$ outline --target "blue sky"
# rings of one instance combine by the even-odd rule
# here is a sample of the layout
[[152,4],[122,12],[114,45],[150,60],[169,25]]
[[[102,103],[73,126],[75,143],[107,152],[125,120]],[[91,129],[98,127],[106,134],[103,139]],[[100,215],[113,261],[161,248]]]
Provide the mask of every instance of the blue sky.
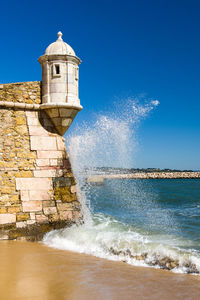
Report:
[[139,148],[135,167],[150,167],[190,169],[200,169],[200,120],[199,116],[200,106],[200,1],[159,0],[115,1],[51,1],[8,1],[1,1],[0,23],[1,45],[1,64],[0,83],[41,80],[41,70],[37,58],[43,54],[46,47],[52,42],[56,40],[56,34],[60,29],[63,33],[63,39],[73,47],[76,53],[83,61],[80,67],[80,100],[85,109],[76,117],[76,122],[90,119],[93,112],[108,110],[113,100],[145,94],[146,98],[159,100],[161,105],[142,122],[138,131]]

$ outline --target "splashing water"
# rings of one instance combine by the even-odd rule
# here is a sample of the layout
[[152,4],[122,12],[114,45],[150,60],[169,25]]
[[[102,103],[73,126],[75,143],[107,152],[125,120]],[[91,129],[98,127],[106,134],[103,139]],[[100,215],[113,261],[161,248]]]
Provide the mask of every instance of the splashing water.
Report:
[[146,185],[141,181],[124,181],[120,180],[106,181],[104,187],[94,187],[86,184],[86,177],[97,173],[97,167],[108,167],[129,168],[134,165],[134,155],[137,148],[136,132],[140,121],[146,117],[159,104],[159,100],[150,100],[141,105],[141,99],[135,98],[115,104],[111,113],[105,113],[97,115],[95,121],[82,124],[76,127],[69,139],[68,150],[73,170],[79,186],[79,198],[81,202],[84,219],[84,225],[49,232],[44,238],[44,243],[49,246],[89,254],[108,259],[123,261],[133,265],[151,266],[171,270],[175,272],[200,273],[200,256],[198,251],[190,249],[191,244],[189,240],[181,236],[179,226],[169,210],[164,210],[157,200],[158,196],[156,190]]
[[[140,98],[128,98],[126,101],[114,103],[113,108],[111,112],[97,115],[95,120],[93,123],[89,122],[77,126],[72,135],[69,137],[68,150],[74,174],[82,191],[79,190],[79,197],[82,201],[84,221],[86,223],[91,222],[90,214],[87,207],[91,208],[89,198],[85,196],[90,192],[90,187],[85,184],[85,177],[96,173],[96,167],[101,167],[105,166],[127,168],[134,164],[133,160],[137,145],[135,134],[139,123],[144,118],[159,104],[159,100],[152,100],[146,101]],[[141,101],[145,102],[142,106]]]
[[92,125],[90,122],[77,126],[70,138],[68,145],[71,162],[75,173],[77,177],[85,167],[90,168],[107,166],[112,167],[120,167],[127,168],[133,165],[134,152],[137,145],[135,135],[135,131],[140,121],[144,118],[159,104],[159,100],[153,100],[143,105],[140,104],[139,99],[131,99],[115,104],[112,112],[97,115],[95,122]]

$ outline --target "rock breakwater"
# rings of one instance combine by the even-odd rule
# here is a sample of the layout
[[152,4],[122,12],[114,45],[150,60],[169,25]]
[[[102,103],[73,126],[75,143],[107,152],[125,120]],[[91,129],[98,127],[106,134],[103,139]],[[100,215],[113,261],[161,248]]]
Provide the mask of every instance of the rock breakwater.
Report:
[[189,178],[191,179],[200,178],[200,172],[137,172],[139,173],[125,174],[111,174],[99,175],[95,175],[87,177],[87,182],[90,183],[94,183],[98,181],[101,181],[102,184],[103,179],[184,179]]

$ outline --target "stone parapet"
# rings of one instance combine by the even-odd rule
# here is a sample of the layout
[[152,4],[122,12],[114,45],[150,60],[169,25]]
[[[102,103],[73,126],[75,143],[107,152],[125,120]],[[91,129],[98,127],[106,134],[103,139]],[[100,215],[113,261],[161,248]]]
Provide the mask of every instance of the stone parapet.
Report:
[[40,104],[41,102],[41,82],[39,81],[35,81],[31,82],[27,82],[15,83],[3,84],[1,89],[0,87],[0,101],[12,102],[16,103],[31,104]]

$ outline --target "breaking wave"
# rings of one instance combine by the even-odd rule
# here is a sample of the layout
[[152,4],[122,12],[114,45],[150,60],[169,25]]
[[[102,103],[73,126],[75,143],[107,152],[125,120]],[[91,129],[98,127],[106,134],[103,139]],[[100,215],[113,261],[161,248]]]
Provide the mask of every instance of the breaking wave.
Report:
[[[128,168],[134,165],[135,152],[137,148],[137,139],[136,134],[139,123],[159,104],[158,100],[133,99],[123,101],[113,107],[112,112],[97,115],[94,122],[89,121],[76,127],[68,140],[68,149],[73,170],[79,186],[79,198],[81,202],[84,219],[84,224],[50,232],[45,235],[43,242],[49,246],[72,251],[89,254],[99,257],[118,261],[122,261],[132,265],[160,268],[175,272],[199,274],[200,270],[200,252],[192,248],[193,244],[189,239],[178,236],[179,226],[174,218],[156,202],[151,190],[145,190],[136,182],[128,186],[116,184],[111,184],[108,188],[112,190],[111,196],[115,195],[111,208],[101,195],[102,206],[108,209],[95,208],[95,200],[97,196],[94,192],[94,188],[86,183],[86,177],[97,172],[97,167],[103,167],[110,166],[113,173],[113,167]],[[131,208],[135,219],[128,218]],[[123,203],[121,207],[116,206],[117,202]],[[165,228],[175,228],[168,232]]]
[[[179,273],[187,273],[200,274],[200,256],[198,251],[192,250],[182,250],[177,246],[175,242],[172,245],[172,240],[177,242],[177,237],[173,240],[173,236],[158,236],[156,237],[140,233],[132,226],[124,224],[108,216],[100,214],[93,215],[93,224],[91,225],[85,224],[79,227],[75,225],[73,227],[61,230],[53,231],[47,234],[44,239],[44,243],[49,246],[65,250],[68,250],[93,255],[97,257],[118,261],[122,261],[135,266],[147,266],[169,270]],[[189,241],[183,239],[178,241],[178,244],[186,245],[188,246]],[[164,239],[166,243],[162,243]]]

